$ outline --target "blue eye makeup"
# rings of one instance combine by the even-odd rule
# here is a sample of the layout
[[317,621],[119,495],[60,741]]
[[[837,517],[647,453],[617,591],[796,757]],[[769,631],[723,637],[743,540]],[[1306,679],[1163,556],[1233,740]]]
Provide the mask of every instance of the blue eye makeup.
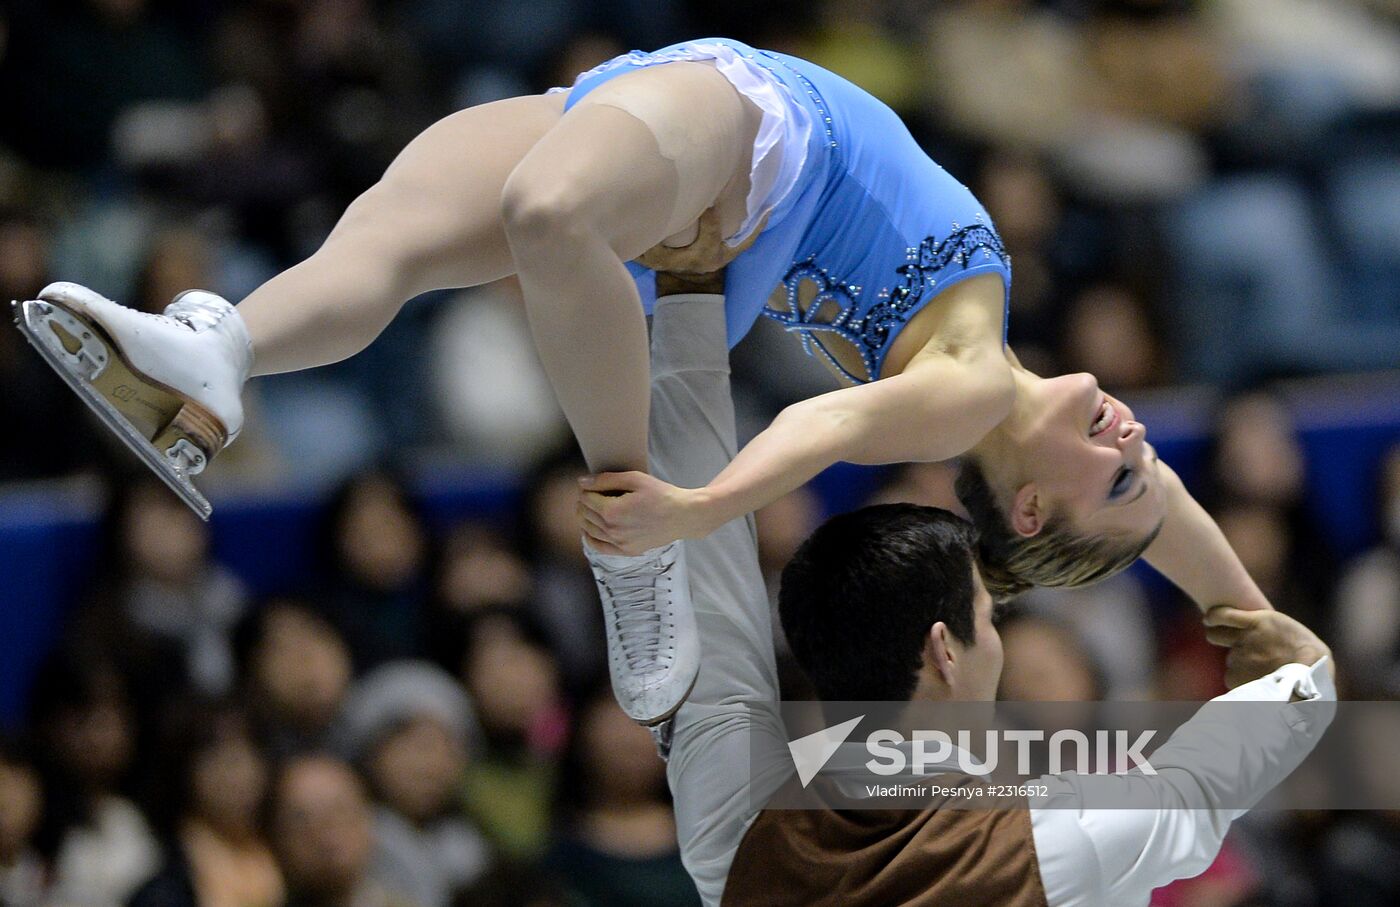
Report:
[[1118,473],[1115,478],[1110,490],[1109,499],[1115,499],[1121,497],[1131,487],[1134,474],[1134,470],[1125,466]]

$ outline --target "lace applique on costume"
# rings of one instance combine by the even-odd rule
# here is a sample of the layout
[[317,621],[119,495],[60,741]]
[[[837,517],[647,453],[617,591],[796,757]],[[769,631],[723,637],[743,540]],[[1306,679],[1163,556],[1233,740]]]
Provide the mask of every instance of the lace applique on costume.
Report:
[[[762,313],[782,323],[787,331],[799,334],[807,355],[815,355],[814,346],[840,372],[855,383],[866,383],[878,376],[890,343],[915,309],[936,287],[948,266],[956,264],[965,269],[983,262],[997,262],[1009,268],[1010,258],[999,235],[991,226],[980,222],[963,228],[955,223],[952,232],[941,241],[931,236],[907,250],[907,262],[896,270],[900,280],[894,287],[880,290],[872,304],[862,310],[860,299],[861,286],[843,283],[816,264],[814,255],[793,265],[771,296]],[[818,334],[846,342],[859,355],[866,375],[853,374],[824,345]]]

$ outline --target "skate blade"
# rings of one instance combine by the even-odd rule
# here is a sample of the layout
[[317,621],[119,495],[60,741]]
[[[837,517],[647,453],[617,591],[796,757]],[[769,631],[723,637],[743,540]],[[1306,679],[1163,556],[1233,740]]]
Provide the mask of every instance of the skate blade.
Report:
[[[46,326],[45,317],[64,309],[42,301],[14,302],[16,325],[49,366],[58,374],[100,420],[202,519],[207,521],[212,513],[212,505],[194,485],[186,468],[170,460],[89,382],[89,377],[100,373],[107,365],[106,356],[116,355],[107,349],[99,361],[81,338],[73,338],[76,348],[69,351],[57,334]],[[87,375],[79,374],[75,369],[86,366],[93,370]],[[94,348],[101,349],[101,344],[94,344]]]

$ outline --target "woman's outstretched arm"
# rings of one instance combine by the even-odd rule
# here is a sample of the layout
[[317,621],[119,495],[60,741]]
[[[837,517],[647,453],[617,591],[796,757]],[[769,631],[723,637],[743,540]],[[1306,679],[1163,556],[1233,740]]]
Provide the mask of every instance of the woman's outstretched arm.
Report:
[[1203,612],[1221,604],[1244,610],[1271,609],[1271,605],[1253,580],[1213,519],[1190,494],[1176,473],[1163,462],[1159,465],[1167,499],[1167,514],[1159,534],[1143,555],[1149,563],[1195,601]]
[[601,549],[634,553],[678,538],[697,537],[782,497],[834,463],[843,461],[869,465],[950,459],[967,451],[1008,415],[1015,393],[1010,367],[999,346],[977,346],[949,352],[922,351],[901,374],[867,384],[838,390],[789,406],[705,488],[680,489],[640,473],[605,474],[585,480],[581,514],[592,543]]

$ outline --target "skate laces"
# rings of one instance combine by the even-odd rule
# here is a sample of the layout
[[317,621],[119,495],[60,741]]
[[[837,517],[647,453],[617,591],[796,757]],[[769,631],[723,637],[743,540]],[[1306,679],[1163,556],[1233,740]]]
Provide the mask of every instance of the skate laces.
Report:
[[659,552],[655,557],[617,568],[600,571],[600,579],[613,606],[612,618],[619,644],[631,670],[666,668],[669,662],[669,619],[664,612],[664,606],[669,603],[670,578],[667,574],[675,559]]

